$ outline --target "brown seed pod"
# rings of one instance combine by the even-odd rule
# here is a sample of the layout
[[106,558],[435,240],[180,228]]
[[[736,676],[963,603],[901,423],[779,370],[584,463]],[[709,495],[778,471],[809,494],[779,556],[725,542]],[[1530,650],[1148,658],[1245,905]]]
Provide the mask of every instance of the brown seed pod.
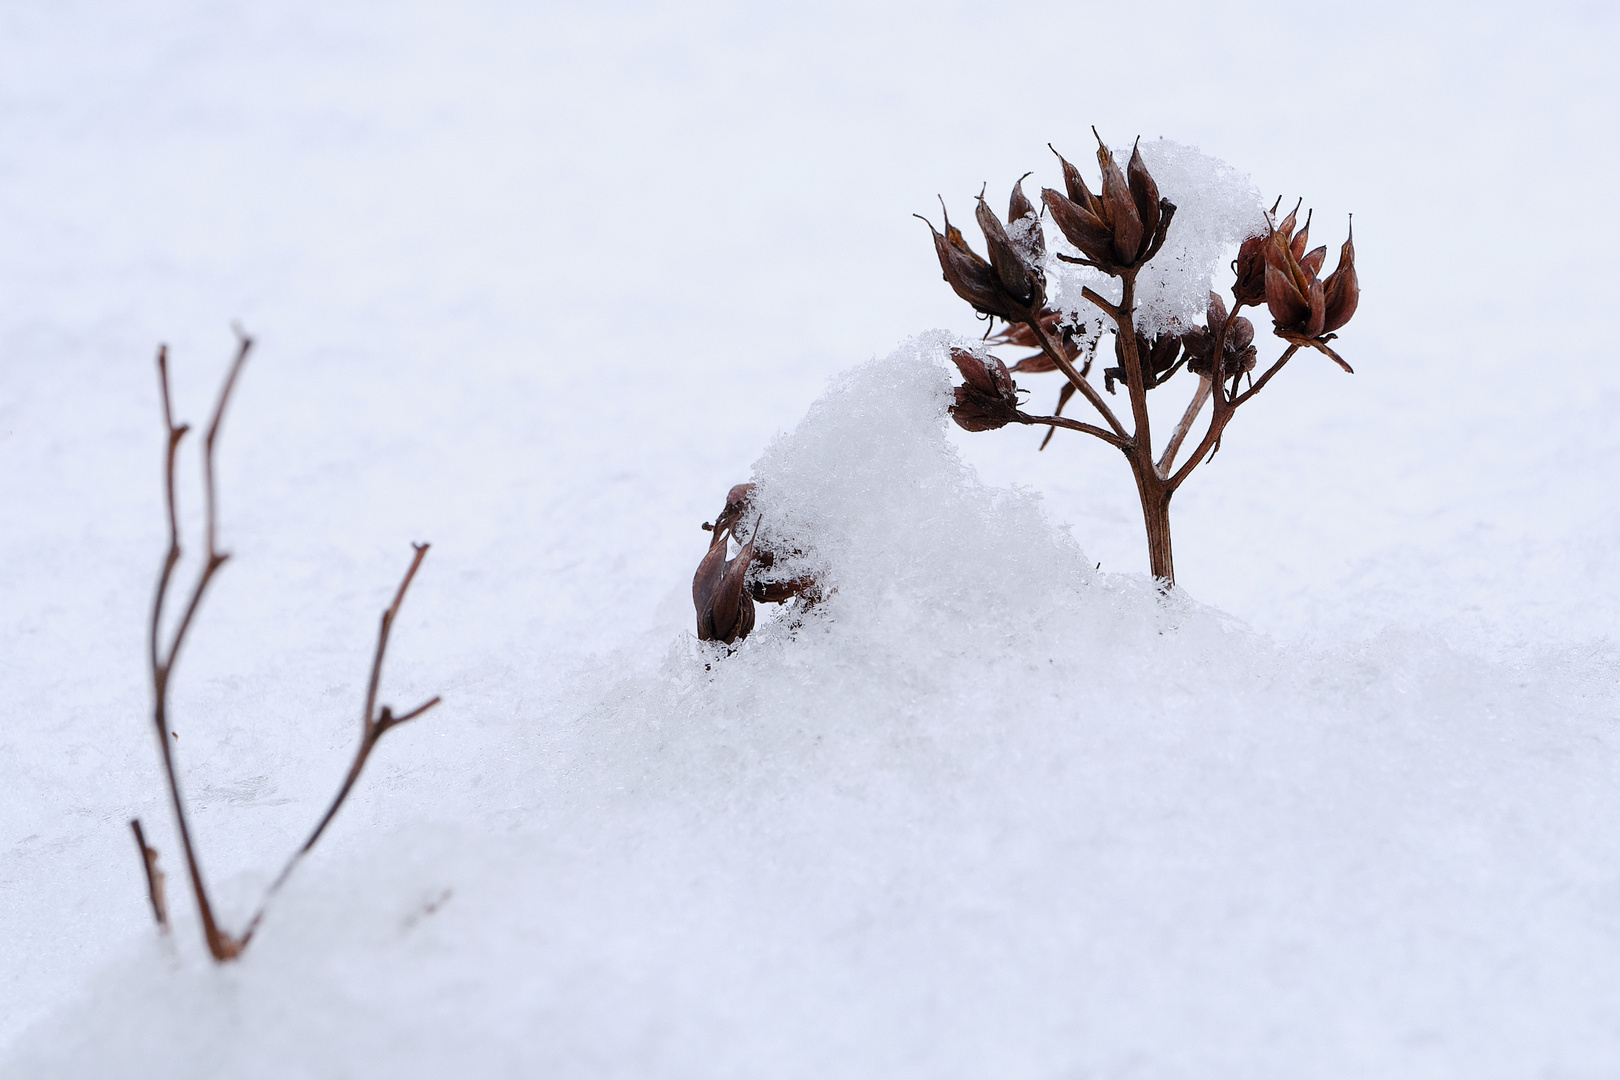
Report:
[[1142,248],[1143,232],[1142,222],[1133,201],[1127,179],[1115,160],[1112,152],[1099,138],[1097,158],[1103,179],[1102,200],[1113,236],[1113,244],[1117,263],[1126,266],[1133,264]]
[[1042,198],[1050,213],[1053,221],[1068,241],[1081,251],[1086,258],[1106,272],[1114,272],[1117,260],[1112,231],[1104,221],[1080,204],[1051,189],[1043,189]]
[[967,431],[995,430],[1018,419],[1016,385],[1004,364],[995,357],[981,357],[962,349],[952,348],[950,356],[964,378],[964,384],[954,388],[954,403],[949,410],[954,421]]
[[1330,332],[1335,331],[1345,325],[1355,313],[1359,300],[1359,287],[1354,263],[1353,224],[1351,232],[1342,246],[1339,261],[1335,271],[1324,281],[1325,295],[1324,331]]
[[1025,217],[1036,213],[1035,208],[1022,191],[1022,181],[1031,174],[1026,173],[1013,187],[1009,203],[1007,222],[1011,224]]
[[1078,169],[1048,144],[1049,148],[1059,159],[1064,176],[1068,199],[1101,221],[1105,217],[1100,200],[1090,191]]
[[1265,269],[1266,265],[1264,249],[1268,239],[1264,233],[1246,238],[1240,246],[1238,255],[1232,266],[1237,280],[1232,288],[1236,305],[1258,305],[1266,301]]
[[960,238],[961,234],[947,223],[950,236],[941,234],[922,218],[929,225],[944,278],[958,296],[982,313],[1012,321],[1015,313],[1011,297],[1007,296],[992,265],[972,251]]
[[1038,306],[1044,303],[1044,293],[1039,270],[1030,263],[1026,255],[1014,245],[1001,222],[991,210],[981,195],[978,199],[975,215],[986,240],[990,262],[1005,293],[1017,304],[1023,307]]
[[1150,237],[1157,231],[1161,214],[1159,192],[1156,184],[1141,158],[1138,142],[1133,148],[1133,152],[1127,167],[1127,178],[1134,205],[1141,220],[1144,234]]

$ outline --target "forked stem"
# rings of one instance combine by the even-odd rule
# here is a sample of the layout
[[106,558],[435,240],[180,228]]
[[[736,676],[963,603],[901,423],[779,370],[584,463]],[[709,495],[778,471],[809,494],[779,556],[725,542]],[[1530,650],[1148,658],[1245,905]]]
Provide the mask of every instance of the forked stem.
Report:
[[425,713],[442,702],[437,695],[407,713],[395,716],[387,705],[379,713],[374,711],[383,663],[392,627],[407,591],[430,545],[413,543],[414,555],[390,605],[382,615],[377,644],[370,673],[363,717],[361,739],[351,766],[334,799],[304,844],[294,853],[270,887],[243,936],[244,944],[250,939],[263,917],[269,902],[282,886],[305,855],[312,849],[349,795],[372,751],[384,733]]
[[[385,732],[424,713],[441,702],[437,695],[408,713],[395,716],[387,706],[375,710],[382,668],[393,623],[429,545],[413,544],[414,556],[383,617],[366,691],[361,743],[345,780],[318,825],[271,885],[242,935],[234,937],[220,927],[209,896],[191,832],[175,764],[168,718],[169,689],[174,667],[211,579],[229,557],[217,549],[217,492],[214,453],[226,409],[251,348],[253,340],[238,330],[239,348],[219,392],[205,438],[203,456],[206,549],[200,573],[165,647],[162,637],[163,613],[181,552],[175,484],[176,453],[188,426],[175,423],[168,373],[166,348],[160,348],[157,359],[167,443],[163,486],[170,543],[161,568],[151,610],[149,630],[149,661],[154,697],[153,717],[167,786],[207,946],[216,963],[234,959],[245,948],[262,919],[270,900],[305,854],[313,847],[349,794],[378,740]],[[167,911],[157,851],[148,845],[139,820],[131,821],[146,875],[149,897],[157,923],[167,929]]]
[[151,612],[149,653],[154,694],[154,722],[167,784],[207,947],[217,962],[238,956],[242,943],[219,928],[193,842],[171,748],[168,718],[168,692],[174,665],[210,581],[228,556],[217,552],[215,476],[213,460],[214,448],[227,405],[252,346],[252,339],[238,331],[238,350],[219,394],[209,425],[203,456],[207,547],[203,565],[180,619],[165,649],[160,645],[162,614],[175,567],[181,557],[175,489],[175,465],[179,444],[189,427],[174,422],[165,346],[160,348],[157,359],[167,437],[165,495],[170,543],[160,574]]
[[1210,378],[1201,376],[1199,386],[1176,427],[1156,468],[1157,473],[1161,479],[1167,479],[1175,458],[1197,416],[1211,396],[1212,384]]

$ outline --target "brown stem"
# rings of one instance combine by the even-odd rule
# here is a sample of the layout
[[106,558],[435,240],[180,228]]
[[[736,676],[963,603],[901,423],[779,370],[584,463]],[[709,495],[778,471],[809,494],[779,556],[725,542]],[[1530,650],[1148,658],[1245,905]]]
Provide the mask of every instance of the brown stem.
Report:
[[1197,416],[1211,396],[1211,379],[1201,376],[1198,388],[1177,425],[1155,471],[1161,479],[1167,478],[1175,457]]
[[409,712],[395,716],[387,705],[378,714],[375,710],[383,663],[392,627],[407,591],[431,545],[413,543],[414,556],[389,607],[383,612],[365,699],[361,737],[354,760],[334,799],[306,841],[291,857],[269,888],[241,938],[244,947],[252,937],[263,917],[270,901],[283,885],[304,856],[311,850],[348,796],[375,746],[385,732],[423,714],[440,703],[440,697],[435,696]]
[[1133,458],[1133,472],[1136,477],[1149,549],[1150,571],[1166,590],[1174,587],[1175,579],[1169,511],[1170,500],[1173,492],[1149,465],[1146,470]]
[[1089,287],[1082,287],[1082,296],[1112,318],[1117,324],[1121,318],[1121,309],[1104,298]]
[[1197,448],[1182,466],[1167,482],[1172,491],[1179,487],[1196,467],[1204,461],[1218,445],[1225,426],[1229,423],[1237,408],[1258,393],[1301,347],[1297,344],[1291,344],[1281,357],[1246,391],[1234,398],[1228,399],[1225,394],[1224,381],[1217,381],[1215,388],[1215,403],[1209,427]]
[[130,822],[142,861],[148,888],[148,894],[155,920],[164,932],[168,931],[165,891],[165,876],[158,865],[159,853],[147,843],[141,823],[138,818],[133,818]]
[[1297,344],[1291,344],[1278,360],[1247,390],[1234,399],[1231,404],[1234,409],[1250,399],[1262,389],[1271,379],[1297,352],[1301,346]]
[[1120,449],[1126,449],[1127,443],[1114,434],[1099,427],[1059,416],[1031,416],[1022,412],[1017,412],[1018,422],[1031,425],[1046,425],[1054,428],[1062,428],[1090,434]]
[[1153,459],[1151,427],[1147,404],[1147,383],[1134,326],[1135,271],[1126,270],[1119,274],[1122,289],[1120,304],[1114,305],[1087,287],[1082,294],[1114,321],[1136,430],[1125,447],[1137,485],[1147,537],[1151,572],[1164,589],[1174,588],[1175,580],[1169,514],[1169,503],[1174,490],[1164,479]]
[[1024,321],[1042,350],[1064,374],[1070,382],[1102,416],[1119,440],[1118,446],[1131,438],[1098,392],[1073,366],[1056,343],[1052,342],[1041,325],[1037,313]]
[[1121,274],[1122,296],[1120,306],[1109,313],[1116,323],[1116,332],[1120,340],[1135,428],[1133,440],[1137,457],[1152,471],[1152,441],[1147,402],[1146,380],[1137,346],[1137,339],[1133,324],[1135,271],[1126,271]]
[[174,485],[176,450],[188,427],[174,424],[168,377],[166,349],[159,349],[158,364],[168,442],[165,473],[165,495],[171,542],[160,573],[150,624],[150,657],[154,696],[154,721],[168,788],[207,945],[216,962],[236,957],[243,944],[220,929],[215,917],[191,835],[171,749],[167,716],[168,690],[173,667],[207,586],[226,558],[217,552],[215,518],[217,501],[214,488],[213,448],[233,388],[251,349],[252,339],[238,332],[239,348],[215,405],[205,445],[203,466],[207,520],[205,561],[182,616],[171,637],[166,653],[159,645],[162,613],[174,568],[181,556]]

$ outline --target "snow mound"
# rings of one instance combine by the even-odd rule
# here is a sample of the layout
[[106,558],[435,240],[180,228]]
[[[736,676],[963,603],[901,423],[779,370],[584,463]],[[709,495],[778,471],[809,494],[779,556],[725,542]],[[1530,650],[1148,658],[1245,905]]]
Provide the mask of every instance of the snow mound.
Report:
[[1100,574],[1030,492],[984,486],[947,438],[946,336],[936,334],[846,374],[756,464],[756,510],[769,537],[825,581],[823,603],[766,620],[734,651],[682,634],[660,659],[618,654],[560,674],[541,656],[505,698],[487,694],[465,740],[438,741],[410,778],[438,816],[384,835],[354,827],[300,870],[241,963],[216,971],[198,953],[189,921],[172,945],[142,944],[21,1041],[7,1066],[15,1076],[206,1076],[901,1077],[1527,1075],[1555,1064],[1572,1074],[1604,1074],[1620,1057],[1611,1004],[1620,998],[1620,835],[1613,651],[1554,657],[1520,670],[1456,655],[1428,638],[1396,634],[1324,654],[1281,648],[1180,594],[1161,596],[1146,577]]

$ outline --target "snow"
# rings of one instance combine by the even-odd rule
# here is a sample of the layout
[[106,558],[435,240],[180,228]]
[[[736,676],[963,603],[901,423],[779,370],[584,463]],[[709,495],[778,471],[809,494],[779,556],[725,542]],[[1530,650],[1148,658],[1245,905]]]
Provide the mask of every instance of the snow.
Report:
[[[1098,12],[1028,4],[997,17],[1046,39],[1145,43],[1086,55],[1085,85],[986,77],[983,13],[901,5],[815,8],[192,4],[15,6],[0,14],[0,506],[0,836],[0,1076],[1607,1076],[1620,1064],[1620,863],[1617,728],[1620,514],[1612,498],[1620,392],[1606,314],[1618,271],[1591,255],[1620,236],[1612,206],[1586,206],[1580,229],[1502,230],[1502,193],[1549,174],[1601,191],[1617,181],[1613,13],[1569,4],[1534,22],[1418,4],[1287,15],[1313,89],[1256,96],[1271,5]],[[1151,588],[1128,470],[1100,443],[1018,429],[967,435],[946,420],[944,345],[976,326],[940,279],[918,212],[1051,165],[1044,145],[1089,146],[1090,126],[1198,147],[1248,173],[1264,199],[1303,193],[1326,243],[1353,210],[1364,303],[1339,344],[1358,372],[1296,364],[1246,408],[1174,505],[1179,595]],[[228,925],[239,927],[348,767],[376,622],[417,540],[434,543],[396,627],[381,700],[403,708],[439,692],[446,704],[383,739],[351,802],[278,899],[244,959],[219,969],[203,957],[148,729],[141,629],[163,545],[155,344],[169,341],[179,415],[200,423],[229,356],[231,317],[259,336],[221,444],[224,567],[176,677],[177,749],[206,868]],[[763,523],[837,587],[800,619],[771,617],[734,653],[694,641],[688,586],[725,491],[752,478]],[[176,934],[153,929],[126,820],[142,817],[170,875]],[[188,538],[199,522],[193,446],[181,471]]]
[[[1162,249],[1138,274],[1136,327],[1150,337],[1203,325],[1210,292],[1230,289],[1228,266],[1242,240],[1265,229],[1265,204],[1249,175],[1198,149],[1162,137],[1139,142],[1143,161],[1163,196],[1178,208]],[[1115,304],[1120,300],[1120,287],[1117,280],[1089,267],[1076,266],[1057,259],[1055,250],[1045,265],[1052,304],[1092,330],[1108,324],[1101,311],[1081,296],[1087,286]],[[1129,159],[1130,150],[1122,145],[1113,148],[1122,168]],[[1054,228],[1055,241],[1072,257],[1077,254]],[[1099,191],[1101,180],[1092,174],[1087,185]],[[1062,191],[1060,174],[1049,185]]]

